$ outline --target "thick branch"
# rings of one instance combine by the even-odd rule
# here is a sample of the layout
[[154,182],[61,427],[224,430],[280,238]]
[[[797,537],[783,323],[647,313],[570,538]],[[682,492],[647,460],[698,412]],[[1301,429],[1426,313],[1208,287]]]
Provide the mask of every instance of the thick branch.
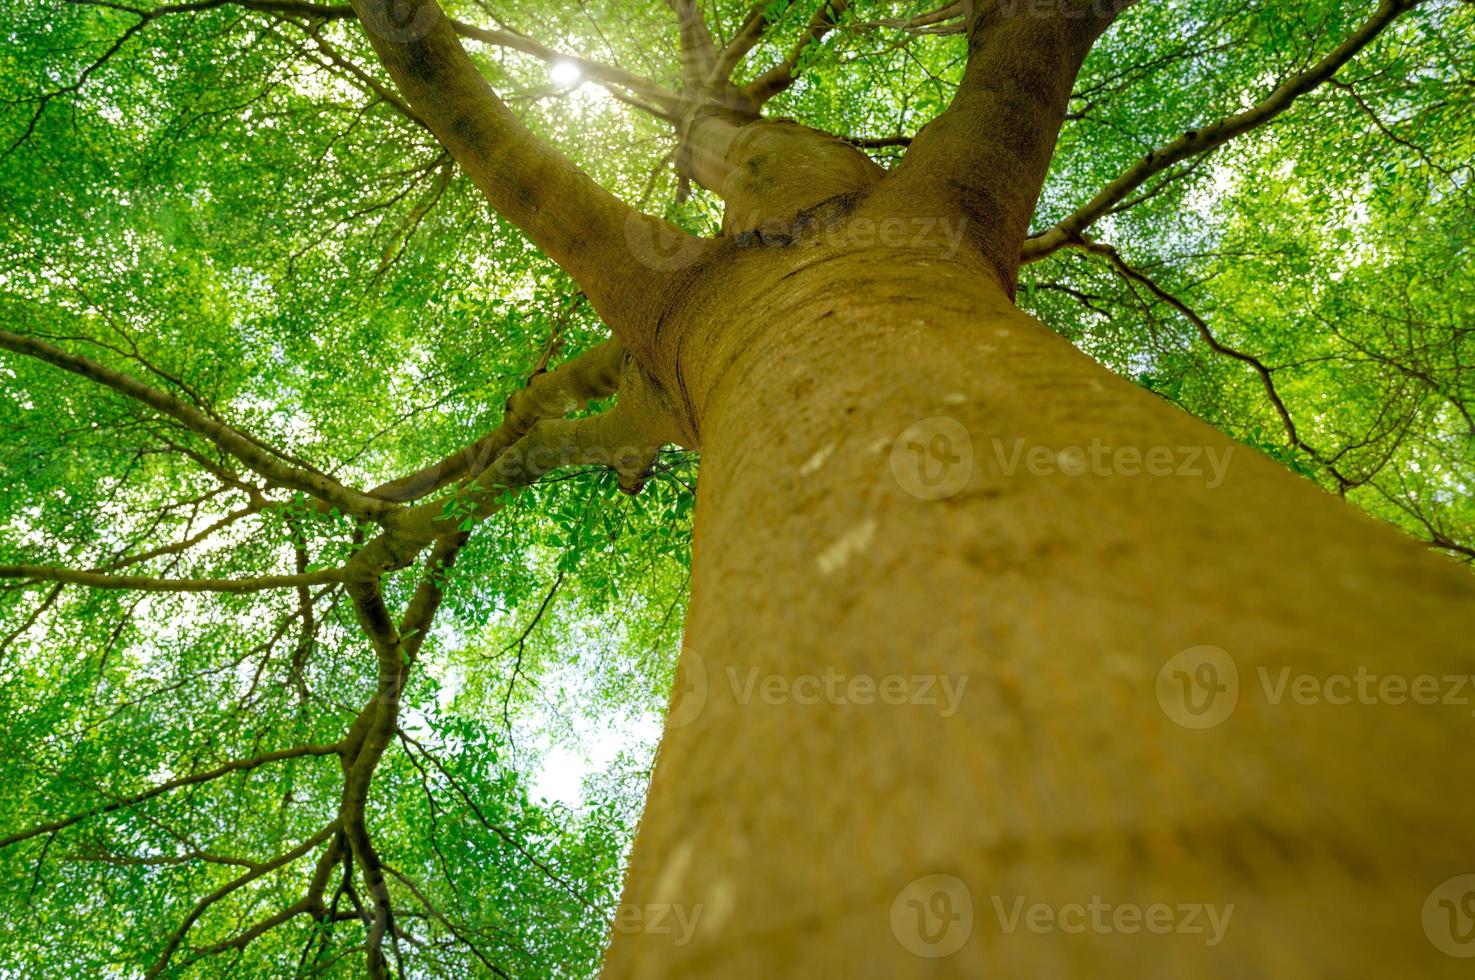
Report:
[[793,234],[792,219],[801,212],[823,202],[874,185],[884,177],[886,172],[849,142],[789,120],[747,120],[722,110],[695,114],[685,134],[686,173],[724,200],[723,232],[732,236],[760,230],[777,234]]
[[404,5],[408,17],[394,17],[388,0],[354,0],[376,52],[408,102],[452,154],[498,213],[521,229],[547,255],[581,285],[592,304],[628,349],[640,358],[646,355],[648,325],[647,308],[668,274],[632,262],[632,241],[689,237],[666,224],[627,207],[531,133],[499,99],[463,49],[452,26],[433,0]]
[[777,5],[766,1],[754,5],[732,38],[720,51],[707,81],[708,86],[725,86],[729,81],[733,71],[759,42],[775,18],[790,6],[792,0],[785,0]]
[[688,94],[699,91],[716,64],[716,53],[713,41],[697,0],[668,0],[668,4],[677,16],[680,30],[684,88]]
[[883,189],[889,205],[903,213],[922,213],[935,217],[939,210],[956,212],[975,251],[996,270],[998,281],[1012,296],[1019,262],[1019,244],[1024,238],[1050,163],[1079,68],[1097,38],[1129,0],[1063,0],[1042,10],[1035,3],[974,4],[968,25],[968,61],[958,89],[948,108],[919,132]]

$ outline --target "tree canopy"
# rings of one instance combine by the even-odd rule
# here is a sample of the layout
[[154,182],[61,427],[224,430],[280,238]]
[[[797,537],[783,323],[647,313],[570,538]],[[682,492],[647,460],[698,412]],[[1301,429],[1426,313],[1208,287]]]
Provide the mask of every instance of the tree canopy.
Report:
[[[575,277],[499,214],[396,87],[350,6],[309,0],[207,0],[159,5],[24,0],[12,6],[0,73],[0,305],[0,715],[0,952],[20,976],[63,977],[235,971],[248,976],[358,976],[377,949],[406,976],[560,976],[593,974],[608,936],[675,663],[689,577],[696,454],[665,443],[632,467],[572,456],[531,464],[516,451],[553,419],[574,427],[608,417],[623,356]],[[1475,8],[1462,2],[1255,2],[1142,0],[1120,15],[1087,56],[1024,252],[1017,302],[1096,359],[1457,561],[1475,560],[1475,244]],[[448,0],[441,4],[477,69],[520,121],[621,200],[703,238],[723,235],[723,201],[691,179],[679,107],[718,70],[744,109],[837,135],[888,169],[954,97],[967,60],[964,3],[539,3]],[[601,745],[578,799],[547,799],[536,787],[550,757]],[[368,5],[368,31],[414,33],[419,5]],[[348,572],[372,553],[384,561],[382,588],[366,589]],[[383,527],[406,528],[416,546],[401,557]]]

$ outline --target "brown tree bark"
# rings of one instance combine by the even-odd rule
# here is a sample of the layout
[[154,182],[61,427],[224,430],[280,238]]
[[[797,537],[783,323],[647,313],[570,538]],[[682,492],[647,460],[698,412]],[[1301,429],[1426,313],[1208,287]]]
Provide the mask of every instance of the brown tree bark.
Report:
[[[1090,360],[1011,304],[1020,255],[1081,243],[1090,208],[1030,246],[1027,229],[1079,64],[1123,3],[964,4],[970,58],[955,100],[888,174],[830,135],[758,117],[763,99],[727,78],[749,31],[719,53],[692,3],[678,3],[687,82],[677,106],[683,173],[725,199],[724,236],[701,242],[624,207],[530,135],[486,86],[437,10],[409,37],[376,36],[375,47],[406,99],[497,207],[576,278],[635,363],[619,393],[643,433],[670,432],[702,450],[691,604],[677,689],[605,970],[620,976],[1454,976],[1466,967],[1441,946],[1473,892],[1448,881],[1475,871],[1469,682],[1475,586],[1466,574]],[[1287,83],[1247,125],[1271,117],[1336,70],[1415,0],[1384,0],[1366,26],[1321,64]],[[1244,131],[1237,116],[1169,148],[1174,160]],[[1116,201],[1156,172],[1151,158],[1108,189]],[[355,0],[372,33],[379,0]]]
[[[1457,976],[1468,967],[1432,945],[1420,915],[1439,883],[1475,869],[1470,705],[1377,704],[1271,702],[1280,675],[1412,677],[1470,675],[1475,590],[1467,574],[1093,362],[1015,307],[978,265],[930,250],[871,245],[759,250],[740,258],[710,296],[688,298],[704,341],[681,348],[703,449],[690,610],[676,700],[662,745],[605,974],[609,976]],[[1056,910],[1093,901],[1145,909],[1191,903],[1234,908],[1217,946],[1202,909],[1203,934],[1120,929],[1035,932],[1022,920],[1003,930],[1020,896]],[[1185,707],[1169,659],[1205,644],[1223,649],[1238,671],[1237,707],[1213,728],[1184,727],[1215,692],[1194,687]],[[946,958],[927,958],[918,928],[945,933],[945,918],[917,919],[932,874],[952,875],[967,889],[974,918],[967,942]],[[859,681],[834,703],[821,686],[828,672]],[[882,703],[881,685],[902,676],[908,703]],[[1171,471],[1154,475],[1143,468],[1155,452],[1171,454]],[[928,912],[961,911],[953,893]],[[961,695],[948,716],[945,683]],[[1114,450],[1095,465],[1093,442]]]

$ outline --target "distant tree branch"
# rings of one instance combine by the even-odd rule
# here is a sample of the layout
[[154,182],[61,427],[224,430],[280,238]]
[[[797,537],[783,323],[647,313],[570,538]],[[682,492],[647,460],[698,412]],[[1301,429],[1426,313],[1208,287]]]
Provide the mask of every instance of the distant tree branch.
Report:
[[89,818],[131,807],[183,787],[204,784],[234,773],[250,771],[273,762],[300,757],[334,755],[340,752],[340,744],[311,744],[263,753],[252,758],[232,761],[203,772],[175,778],[145,791],[102,804],[85,811],[0,838],[0,849],[30,839],[64,829]]
[[56,582],[102,589],[153,592],[208,592],[240,594],[278,589],[296,588],[344,581],[343,569],[334,568],[299,574],[270,575],[233,579],[161,578],[137,575],[119,575],[50,566],[30,565],[0,565],[0,579],[18,579],[33,582]]
[[1288,408],[1273,380],[1274,370],[1257,357],[1225,344],[1215,336],[1206,321],[1183,301],[1165,289],[1145,273],[1129,264],[1114,247],[1082,236],[1071,246],[1106,259],[1121,277],[1144,287],[1155,297],[1175,309],[1190,322],[1206,345],[1214,352],[1246,364],[1254,370],[1284,428],[1290,445],[1304,452],[1328,471],[1337,480],[1341,493],[1363,481],[1346,476],[1335,465],[1336,459],[1327,457],[1302,438]]
[[780,63],[765,71],[740,89],[745,98],[755,106],[761,106],[775,96],[792,86],[797,76],[800,62],[808,50],[822,41],[838,23],[840,18],[850,7],[849,0],[822,0],[801,36]]
[[[608,89],[619,98],[625,92],[654,103],[656,108],[640,106],[650,112],[672,111],[679,100],[675,94],[653,81],[621,68],[604,64],[578,55],[561,52],[515,31],[486,28],[453,18],[450,22],[457,35],[488,45],[517,51],[547,63],[566,62],[577,66],[583,76]],[[306,18],[323,23],[357,19],[350,4],[311,3],[294,0],[204,0],[200,2],[167,4],[151,8],[138,7],[108,0],[67,0],[73,3],[118,10],[139,16],[142,20],[131,29],[130,35],[147,22],[166,15],[193,13],[229,6],[291,18]],[[403,103],[393,99],[396,108],[405,109]]]
[[1244,111],[1188,132],[1162,147],[1151,151],[1104,188],[1091,200],[1051,228],[1030,236],[1023,245],[1021,262],[1037,261],[1070,244],[1071,240],[1111,210],[1151,177],[1189,157],[1210,151],[1234,138],[1269,122],[1288,110],[1298,98],[1330,80],[1338,71],[1384,31],[1397,17],[1419,5],[1425,0],[1382,0],[1374,14],[1336,48],[1310,68],[1290,77],[1259,103]]
[[428,899],[423,891],[406,875],[385,864],[384,869],[402,884],[421,905],[431,917],[442,924],[453,937],[467,947],[479,961],[497,976],[510,979],[510,975],[495,964],[473,943]]
[[548,878],[588,910],[605,918],[573,885],[569,880],[555,871],[545,862],[530,852],[525,845],[507,830],[490,820],[476,802],[472,795],[430,750],[402,728],[396,731],[408,754],[414,749],[439,772],[481,825],[519,853]]
[[582,409],[591,401],[613,395],[619,380],[625,351],[617,341],[608,340],[572,358],[553,370],[535,374],[524,387],[508,398],[502,419],[497,428],[448,456],[415,472],[373,488],[369,494],[388,500],[406,502],[421,498],[467,476],[476,476],[503,452],[525,435],[533,424],[544,419],[560,417]]
[[175,395],[153,388],[131,376],[31,337],[0,330],[0,348],[43,361],[109,388],[174,419],[276,484],[303,492],[338,507],[345,512],[370,519],[381,519],[395,510],[397,505],[350,490],[321,472],[306,469],[265,448],[259,441],[210,416]]
[[668,89],[649,79],[620,68],[604,64],[578,55],[561,52],[524,35],[512,31],[483,28],[453,18],[450,23],[457,34],[467,39],[520,52],[549,64],[564,62],[578,67],[582,76],[610,89],[612,95],[622,90],[637,98],[654,103],[656,112],[673,112],[679,103],[679,97]]
[[155,978],[166,969],[175,951],[191,927],[208,908],[242,887],[270,872],[300,859],[337,832],[338,828],[336,820],[297,846],[263,863],[221,886],[199,900],[181,923],[168,937],[158,957],[146,973],[146,978]]

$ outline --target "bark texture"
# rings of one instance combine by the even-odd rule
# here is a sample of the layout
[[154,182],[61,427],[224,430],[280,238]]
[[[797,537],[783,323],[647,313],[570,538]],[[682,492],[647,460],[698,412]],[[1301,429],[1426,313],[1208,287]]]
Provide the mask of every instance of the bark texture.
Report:
[[[615,932],[607,976],[1457,976],[1468,968],[1426,939],[1420,910],[1436,885],[1475,866],[1470,706],[1272,703],[1260,674],[1469,676],[1475,590],[1467,575],[1092,361],[1011,304],[980,254],[829,245],[818,239],[728,257],[724,275],[686,291],[667,324],[703,449],[690,613],[678,687],[623,900],[630,908],[677,907],[698,921],[688,943],[654,928]],[[1030,904],[1234,905],[1222,942],[1210,947],[1206,934],[1003,929],[1020,895]],[[1176,653],[1205,644],[1224,649],[1238,669],[1238,706],[1222,724],[1197,731],[1175,723],[1159,698],[1158,674]],[[934,873],[957,877],[972,897],[971,938],[946,959],[917,956],[893,907],[912,881]],[[927,704],[799,703],[804,675],[872,678],[933,676],[966,685],[951,717]],[[1210,476],[1078,472],[1067,449],[1093,443],[1139,451],[1209,449],[1230,461],[1217,486]],[[909,459],[940,468],[954,456],[972,459],[966,486],[947,499],[920,499]],[[921,419],[951,418],[972,444],[935,445]],[[1048,450],[1047,466],[1007,465],[1018,441]],[[892,453],[909,428],[926,451]]]
[[[760,113],[849,5],[822,4],[792,57],[744,86],[731,77],[767,19],[761,9],[719,50],[694,3],[670,0],[682,38],[683,89],[661,105],[677,126],[679,171],[724,199],[723,236],[683,242],[643,268],[620,250],[637,236],[676,232],[619,204],[532,137],[484,85],[443,18],[408,42],[374,41],[401,92],[497,207],[577,279],[635,362],[618,388],[642,423],[642,447],[673,437],[703,450],[689,618],[677,692],[632,861],[623,908],[606,962],[608,976],[1457,976],[1465,967],[1430,941],[1443,881],[1475,870],[1469,705],[1305,701],[1287,678],[1397,678],[1470,676],[1475,587],[1467,575],[1092,361],[1011,304],[1018,265],[1061,247],[1088,247],[1084,233],[1107,208],[1164,168],[1270,119],[1335,72],[1417,0],[1385,0],[1353,36],[1244,114],[1190,133],[1133,168],[1060,226],[1026,238],[1081,61],[1125,2],[979,3],[959,7],[969,59],[955,97],[888,174],[838,138]],[[593,428],[560,421],[573,445],[610,443],[615,414]],[[1207,726],[1203,698],[1233,709]],[[1082,925],[1068,909],[1113,910]]]

